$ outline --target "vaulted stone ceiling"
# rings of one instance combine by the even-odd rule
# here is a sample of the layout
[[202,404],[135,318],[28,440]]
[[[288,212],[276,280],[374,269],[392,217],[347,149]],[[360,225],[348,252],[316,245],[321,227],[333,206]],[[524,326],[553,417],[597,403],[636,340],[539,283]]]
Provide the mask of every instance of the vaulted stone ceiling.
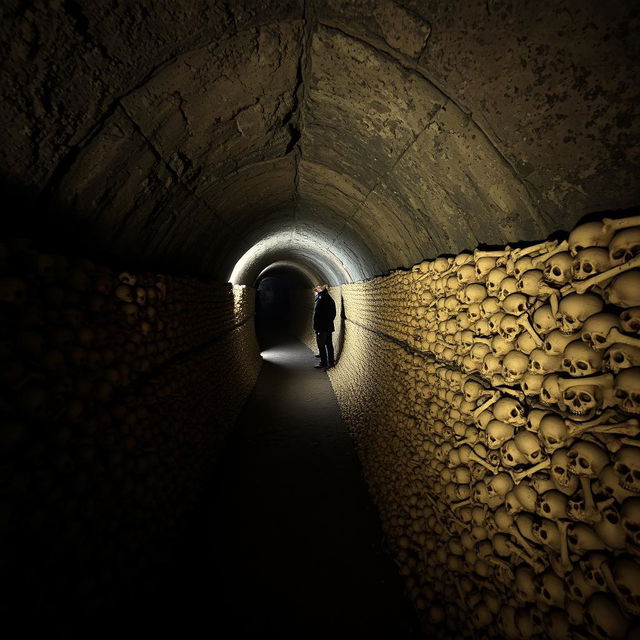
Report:
[[443,253],[486,244],[541,238],[558,228],[569,229],[584,213],[635,206],[640,201],[638,143],[638,11],[635,2],[463,0],[452,1],[384,0],[143,1],[134,3],[63,0],[56,2],[3,2],[2,31],[2,81],[0,170],[7,181],[36,196],[34,215],[52,229],[72,228],[89,243],[123,259],[145,259],[170,268],[227,279],[238,259],[245,255],[244,281],[249,281],[270,264],[280,260],[303,264],[334,281],[360,278]]

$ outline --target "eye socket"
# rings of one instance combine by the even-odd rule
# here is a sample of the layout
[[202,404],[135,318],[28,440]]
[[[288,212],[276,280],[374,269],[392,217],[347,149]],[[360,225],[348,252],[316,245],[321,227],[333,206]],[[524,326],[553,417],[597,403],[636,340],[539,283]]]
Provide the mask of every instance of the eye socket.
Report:
[[591,273],[593,270],[593,268],[591,264],[590,263],[586,263],[583,268],[584,272],[587,273]]
[[591,400],[591,396],[585,393],[581,393],[580,395],[580,399],[584,402],[588,402]]
[[601,344],[607,341],[604,335],[597,334],[591,337],[596,342],[600,343]]
[[584,371],[587,370],[588,370],[589,366],[588,363],[582,361],[578,361],[577,364],[577,368]]
[[623,249],[619,249],[612,254],[612,258],[617,260],[623,258],[625,254],[625,250]]
[[569,368],[571,365],[571,361],[568,359],[564,359],[563,362],[563,366],[567,368]]
[[552,270],[553,275],[557,276],[558,277],[562,275],[562,273],[559,267],[554,267]]
[[621,353],[615,353],[612,358],[616,363],[620,363],[624,362],[624,355]]

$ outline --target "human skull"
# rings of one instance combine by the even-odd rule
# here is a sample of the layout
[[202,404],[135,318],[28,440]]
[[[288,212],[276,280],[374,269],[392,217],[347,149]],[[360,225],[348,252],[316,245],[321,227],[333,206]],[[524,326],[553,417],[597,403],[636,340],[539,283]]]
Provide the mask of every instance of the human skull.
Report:
[[513,350],[505,355],[503,362],[502,374],[507,384],[515,384],[521,379],[527,370],[529,360],[526,355],[516,350]]
[[540,293],[540,289],[544,283],[544,272],[539,269],[529,269],[520,275],[517,286],[520,292],[527,296],[538,296]]
[[499,330],[500,323],[506,314],[500,310],[488,318],[488,324],[491,334],[498,334]]
[[609,244],[609,255],[612,265],[619,265],[629,261],[634,257],[640,254],[640,227],[627,228],[616,233]]
[[567,335],[563,333],[558,329],[553,329],[546,337],[543,345],[543,349],[547,354],[557,356],[562,355],[566,347],[569,343],[579,339],[578,336],[572,335]]
[[520,379],[520,388],[526,396],[530,398],[539,395],[544,377],[541,375],[526,371]]
[[560,378],[559,374],[549,374],[544,376],[539,396],[542,403],[548,406],[558,405],[561,401],[562,397],[562,393],[559,386]]
[[621,604],[628,613],[634,616],[640,616],[640,565],[630,556],[621,556],[616,559],[613,569],[613,577]]
[[607,452],[596,444],[586,441],[580,441],[570,447],[567,454],[569,471],[574,474],[580,476],[597,476],[600,472],[609,462],[609,457]]
[[477,303],[481,303],[487,296],[487,291],[484,285],[477,283],[472,283],[466,285],[464,289],[463,298],[464,302],[468,304]]
[[568,343],[562,357],[562,369],[573,377],[582,377],[592,375],[600,371],[602,367],[603,357],[602,352],[595,351],[582,341],[578,340]]
[[601,312],[604,306],[603,300],[599,296],[589,293],[582,294],[572,293],[562,299],[559,305],[558,321],[560,330],[566,334],[573,334],[578,332],[582,327],[587,318]]
[[526,418],[524,410],[521,404],[513,398],[507,397],[502,397],[493,405],[493,413],[496,419],[518,427],[524,426],[526,423]]
[[481,317],[481,308],[479,303],[475,302],[468,305],[467,311],[467,315],[471,323],[477,322]]
[[500,448],[500,458],[503,466],[510,468],[520,465],[527,464],[527,458],[517,447],[514,440],[510,439],[503,443],[503,444]]
[[481,314],[483,318],[489,318],[495,314],[501,311],[501,304],[498,298],[494,297],[486,297],[480,305],[481,310]]
[[640,271],[627,271],[615,277],[604,289],[603,296],[608,303],[624,308],[628,308],[640,306]]
[[519,451],[524,454],[529,464],[537,464],[545,457],[542,452],[541,448],[541,444],[537,436],[533,432],[526,430],[520,431],[514,436],[514,441]]
[[528,303],[527,297],[521,293],[511,293],[504,298],[502,305],[505,312],[517,316],[521,315],[527,311]]
[[541,602],[548,606],[555,606],[560,608],[564,607],[566,595],[564,580],[555,574],[552,569],[547,569],[542,575],[538,577],[538,597]]
[[503,359],[495,354],[493,353],[487,353],[483,359],[481,370],[483,376],[490,379],[495,375],[502,373],[502,365]]
[[466,286],[468,284],[476,281],[476,271],[474,265],[470,264],[466,264],[459,267],[457,273],[457,279],[460,285]]
[[564,446],[569,437],[569,429],[564,419],[559,415],[555,413],[549,413],[544,416],[540,422],[539,434],[546,453],[551,454]]
[[499,420],[493,419],[488,424],[486,428],[487,440],[487,448],[494,450],[498,449],[508,440],[514,437],[514,426]]
[[528,331],[524,331],[519,334],[516,340],[516,347],[522,352],[528,355],[535,349],[537,348],[537,343]]
[[520,278],[526,271],[530,270],[533,266],[532,258],[528,254],[516,260],[514,264],[513,271],[516,278]]
[[509,276],[501,280],[497,296],[503,302],[508,296],[512,294],[517,293],[517,280],[514,276]]
[[134,291],[132,287],[126,284],[122,284],[115,288],[114,295],[121,301],[127,303],[134,303]]
[[613,497],[618,504],[622,504],[625,499],[636,496],[634,492],[624,488],[621,483],[626,481],[627,475],[617,473],[614,464],[607,464],[601,471],[598,476],[602,492],[609,497]]
[[543,349],[537,348],[529,354],[529,371],[530,371],[539,375],[546,375],[559,370],[563,359],[559,356],[548,355]]
[[497,259],[493,257],[482,257],[477,259],[475,263],[475,267],[476,277],[477,281],[484,281],[488,275],[491,270],[495,267]]
[[575,567],[567,577],[566,580],[571,597],[578,602],[583,603],[594,593],[599,590],[598,587],[594,586],[590,581],[586,579],[584,572],[579,567]]
[[603,368],[616,374],[624,369],[640,365],[640,348],[625,344],[619,343],[615,343],[606,351],[603,361]]
[[577,488],[578,482],[577,477],[569,470],[568,461],[568,453],[566,449],[558,449],[553,454],[551,460],[551,476],[556,486],[560,489],[566,489],[572,486]]
[[615,378],[615,389],[614,394],[617,405],[624,412],[635,415],[640,415],[640,367],[632,367],[621,370]]
[[557,490],[550,490],[538,496],[536,503],[536,512],[542,517],[551,519],[555,521],[561,519],[566,519],[567,515],[567,496],[563,493]]
[[623,310],[620,316],[620,324],[624,332],[631,333],[640,334],[640,307],[634,307]]
[[584,420],[590,419],[603,404],[603,397],[601,388],[596,385],[585,384],[583,385],[574,385],[563,390],[562,395],[562,407],[574,416],[579,417]]
[[495,267],[491,269],[487,275],[486,282],[487,293],[491,296],[497,297],[499,292],[499,288],[501,283],[503,279],[507,278],[507,274],[504,269]]
[[574,259],[572,270],[574,280],[583,280],[609,269],[611,265],[609,257],[609,253],[606,248],[596,247],[591,247],[579,251]]
[[584,324],[580,336],[581,340],[588,344],[593,349],[597,350],[605,348],[607,341],[607,337],[613,328],[620,329],[621,325],[620,321],[616,315],[606,312],[602,312],[589,317]]
[[631,446],[622,446],[614,455],[614,461],[613,468],[617,476],[619,485],[625,490],[636,494],[640,494],[640,448]]
[[561,286],[565,284],[570,280],[572,273],[573,257],[567,252],[560,252],[546,260],[544,270],[544,278],[549,283],[557,286]]
[[586,604],[585,619],[589,632],[599,640],[611,640],[618,639],[623,640],[626,635],[629,624],[627,619],[613,597],[606,593],[598,592],[591,596]]
[[622,526],[620,514],[617,507],[613,504],[609,504],[603,508],[599,507],[600,515],[600,520],[594,524],[594,530],[597,534],[609,548],[621,550],[626,548],[626,533]]
[[504,497],[513,488],[514,484],[511,477],[508,473],[502,472],[493,476],[486,482],[489,496],[497,496]]
[[496,335],[492,337],[490,350],[498,356],[504,356],[513,349],[513,342],[507,339],[500,335]]
[[622,525],[630,541],[637,546],[640,546],[640,497],[635,497],[633,498],[629,498],[623,503],[621,511]]
[[478,400],[480,396],[487,393],[486,389],[483,385],[478,382],[474,380],[467,380],[464,384],[462,388],[464,396],[467,401],[474,402]]
[[540,336],[545,336],[558,326],[556,319],[549,304],[545,304],[537,308],[533,314],[533,327]]
[[581,250],[590,247],[607,247],[610,240],[614,233],[607,230],[601,221],[582,223],[569,234],[568,241],[569,249],[572,256],[575,256]]
[[518,318],[514,315],[508,314],[504,314],[501,319],[498,329],[499,334],[506,340],[513,341],[521,331],[521,328],[518,322]]

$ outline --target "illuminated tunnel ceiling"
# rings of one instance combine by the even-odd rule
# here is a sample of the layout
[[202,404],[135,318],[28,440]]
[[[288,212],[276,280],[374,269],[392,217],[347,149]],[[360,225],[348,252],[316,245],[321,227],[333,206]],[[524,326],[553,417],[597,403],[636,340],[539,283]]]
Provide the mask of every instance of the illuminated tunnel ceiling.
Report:
[[637,89],[639,50],[637,2],[482,1],[354,0],[207,2],[148,1],[133,3],[64,0],[60,2],[10,2],[3,5],[1,62],[3,75],[0,114],[4,134],[0,162],[6,180],[39,195],[40,214],[83,231],[91,240],[121,258],[141,257],[177,268],[226,280],[238,260],[259,241],[261,245],[241,276],[248,282],[276,260],[302,264],[332,280],[355,280],[421,259],[476,246],[543,237],[557,228],[569,229],[584,213],[629,207],[639,203]]

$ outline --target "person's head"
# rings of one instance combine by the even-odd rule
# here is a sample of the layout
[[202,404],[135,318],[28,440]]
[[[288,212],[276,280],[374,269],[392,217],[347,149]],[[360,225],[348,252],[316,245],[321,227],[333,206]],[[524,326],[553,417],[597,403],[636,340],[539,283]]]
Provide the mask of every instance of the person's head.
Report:
[[324,290],[328,291],[329,287],[329,285],[327,284],[323,284],[325,285],[322,285],[323,290]]
[[323,285],[316,285],[313,289],[313,290],[316,294],[320,293],[323,289]]

